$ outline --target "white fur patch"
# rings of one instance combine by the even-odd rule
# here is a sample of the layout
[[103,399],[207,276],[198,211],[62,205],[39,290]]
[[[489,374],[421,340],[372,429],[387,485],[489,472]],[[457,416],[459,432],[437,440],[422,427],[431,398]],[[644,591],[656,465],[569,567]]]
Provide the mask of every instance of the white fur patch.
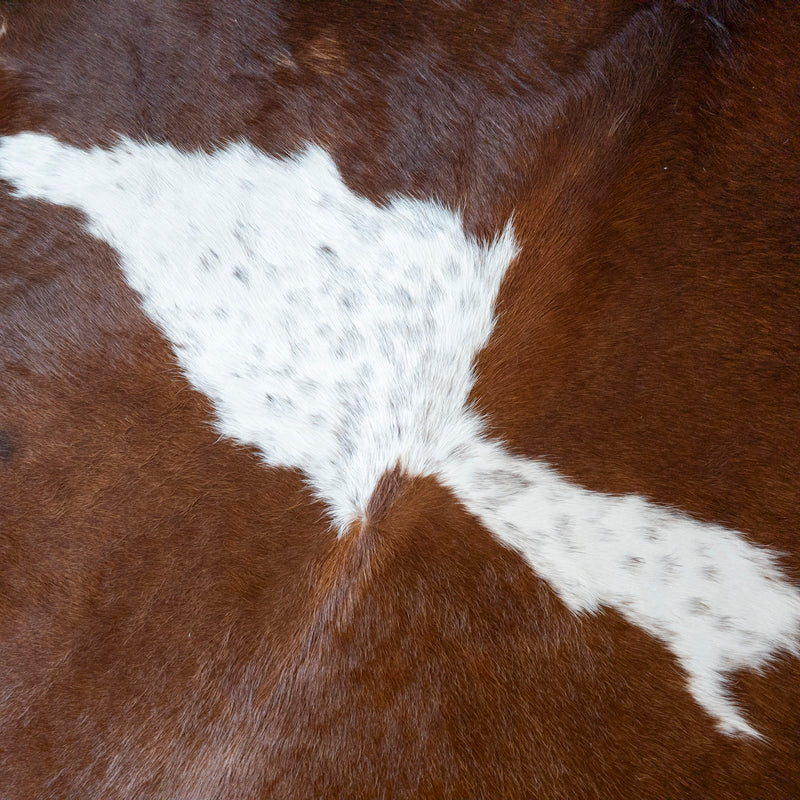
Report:
[[757,735],[725,692],[725,675],[739,668],[759,668],[780,650],[798,654],[800,594],[779,571],[771,554],[731,530],[699,522],[636,497],[611,497],[572,486],[543,464],[513,456],[484,435],[482,422],[467,404],[474,358],[492,332],[495,295],[516,248],[510,225],[492,245],[483,246],[464,234],[459,217],[436,203],[399,198],[380,208],[347,189],[328,154],[314,146],[286,161],[269,157],[246,144],[235,144],[210,155],[124,141],[111,150],[77,150],[44,135],[26,133],[0,139],[0,176],[15,185],[17,194],[81,209],[88,216],[88,230],[117,249],[127,281],[141,294],[144,309],[168,337],[190,382],[213,401],[220,433],[258,448],[267,465],[301,468],[342,532],[363,513],[381,474],[399,465],[411,475],[436,475],[498,539],[517,550],[576,613],[612,608],[659,639],[674,653],[687,673],[692,694],[724,731]]

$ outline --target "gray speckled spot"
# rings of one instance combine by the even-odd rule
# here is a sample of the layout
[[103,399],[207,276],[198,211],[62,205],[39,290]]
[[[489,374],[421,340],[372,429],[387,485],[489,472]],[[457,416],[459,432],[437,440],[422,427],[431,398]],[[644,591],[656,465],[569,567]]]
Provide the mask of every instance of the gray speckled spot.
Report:
[[339,261],[339,257],[333,248],[328,245],[322,245],[317,248],[317,252],[324,261],[331,265],[338,265]]
[[695,615],[708,615],[711,610],[708,604],[700,597],[694,597],[689,600],[688,607],[689,613]]
[[650,542],[655,543],[659,543],[661,540],[661,534],[655,527],[647,526],[642,529],[642,534],[645,539]]
[[233,274],[234,278],[248,288],[251,284],[250,278],[246,272],[240,267],[234,267]]
[[206,272],[213,272],[219,265],[219,258],[216,252],[212,250],[205,253],[201,254],[199,260],[201,268]]
[[680,573],[680,563],[677,557],[671,554],[665,554],[660,558],[661,568],[661,573],[662,579],[668,582],[675,578]]

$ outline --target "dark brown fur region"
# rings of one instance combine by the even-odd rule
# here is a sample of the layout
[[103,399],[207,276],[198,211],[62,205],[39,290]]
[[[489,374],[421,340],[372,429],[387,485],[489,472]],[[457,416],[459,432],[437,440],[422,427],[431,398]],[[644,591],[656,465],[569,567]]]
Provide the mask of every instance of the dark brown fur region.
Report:
[[[685,676],[664,646],[611,611],[577,618],[515,552],[505,549],[432,478],[385,476],[363,521],[338,540],[300,473],[264,467],[252,452],[216,437],[208,403],[189,388],[172,354],[122,279],[113,250],[84,233],[76,212],[14,197],[0,184],[0,795],[5,800],[452,798],[788,800],[800,796],[800,661],[785,655],[761,672],[738,672],[730,688],[763,740],[723,735],[687,692]],[[269,153],[284,154],[311,140],[330,151],[350,188],[379,203],[396,194],[435,199],[462,210],[468,231],[488,240],[513,216],[522,251],[501,287],[493,336],[477,359],[473,401],[495,436],[591,490],[637,495],[732,528],[780,553],[787,575],[799,579],[800,403],[800,5],[790,2],[562,1],[230,2],[0,2],[0,134],[36,129],[75,145],[110,144],[119,134],[194,149],[245,138]]]

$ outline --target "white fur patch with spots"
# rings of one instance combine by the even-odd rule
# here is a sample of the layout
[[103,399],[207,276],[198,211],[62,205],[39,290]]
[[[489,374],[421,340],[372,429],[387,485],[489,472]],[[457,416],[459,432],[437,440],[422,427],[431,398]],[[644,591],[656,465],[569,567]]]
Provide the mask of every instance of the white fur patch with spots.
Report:
[[779,571],[773,556],[735,532],[654,505],[637,497],[611,497],[572,486],[544,464],[516,457],[484,435],[482,422],[467,404],[474,357],[491,335],[495,299],[503,276],[517,250],[510,225],[490,246],[466,237],[459,217],[436,203],[399,198],[380,208],[347,189],[328,154],[314,146],[289,159],[274,159],[245,144],[234,144],[210,155],[122,141],[111,150],[79,150],[42,135],[26,133],[0,139],[0,176],[14,185],[17,194],[77,208],[86,213],[88,230],[117,249],[127,281],[141,294],[144,309],[167,336],[189,381],[213,401],[220,433],[258,448],[266,464],[302,469],[341,532],[362,515],[381,475],[399,465],[411,475],[435,475],[503,542],[518,551],[576,613],[612,608],[665,643],[686,670],[692,694],[725,732],[757,735],[724,690],[726,676],[738,668],[761,668],[779,651],[799,653],[800,594]]

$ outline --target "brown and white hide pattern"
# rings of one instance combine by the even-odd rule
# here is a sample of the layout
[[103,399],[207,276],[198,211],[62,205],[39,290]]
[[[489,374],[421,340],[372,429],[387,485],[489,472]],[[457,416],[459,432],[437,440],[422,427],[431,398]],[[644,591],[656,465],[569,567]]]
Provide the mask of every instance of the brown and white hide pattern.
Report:
[[[0,2],[0,799],[5,800],[222,800],[354,798],[787,799],[800,797],[800,185],[800,6],[792,2],[621,0],[600,3],[431,0],[326,2],[122,0],[59,2]],[[288,297],[319,337],[308,356],[299,333],[269,327]],[[677,613],[675,584],[642,578],[651,550],[690,598]],[[617,535],[631,535],[623,566],[594,558]],[[422,338],[390,331],[390,293]],[[251,393],[264,400],[261,368],[287,380],[252,414]],[[326,379],[348,365],[345,351],[359,355],[360,382]],[[341,317],[330,316],[328,283],[304,278],[303,264],[337,288]],[[373,419],[382,380],[392,387],[382,420]],[[231,286],[202,282],[215,270],[233,275]],[[362,295],[376,306],[357,318],[351,304]],[[240,343],[256,353],[249,378]],[[268,361],[286,344],[287,364]]]

